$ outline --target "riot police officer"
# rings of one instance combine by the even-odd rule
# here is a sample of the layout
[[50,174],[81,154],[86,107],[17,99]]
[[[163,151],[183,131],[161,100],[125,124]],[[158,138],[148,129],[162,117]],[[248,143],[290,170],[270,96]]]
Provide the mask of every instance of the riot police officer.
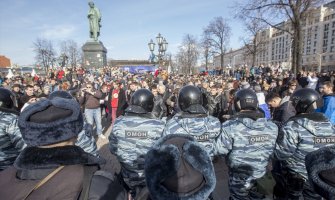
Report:
[[314,89],[304,88],[293,93],[290,100],[295,108],[297,114],[289,120],[282,129],[277,142],[275,153],[277,159],[281,160],[282,166],[282,171],[287,172],[282,174],[285,179],[284,182],[284,189],[287,193],[285,198],[294,199],[298,199],[302,196],[306,199],[322,199],[313,190],[308,180],[307,172],[305,166],[305,158],[307,154],[320,148],[326,146],[331,146],[335,144],[335,129],[331,123],[323,113],[316,113],[315,110],[322,105],[322,100],[319,94]]
[[227,159],[227,163],[229,170],[229,179],[230,199],[261,199],[265,196],[256,191],[256,181],[265,175],[267,166],[274,149],[278,131],[278,127],[272,122],[266,119],[263,112],[259,111],[257,97],[254,91],[247,89],[242,89],[235,94],[234,101],[234,106],[237,113],[231,118],[222,124],[222,133],[216,143],[217,154],[222,155],[228,155]]
[[163,135],[176,134],[185,134],[193,136],[198,142],[204,146],[211,157],[215,156],[214,155],[214,142],[216,138],[220,135],[221,126],[220,121],[216,118],[207,114],[207,110],[202,106],[203,102],[203,97],[200,89],[192,85],[188,85],[183,87],[179,92],[178,99],[178,103],[181,111],[175,115],[167,122],[165,130]]
[[125,116],[120,116],[115,122],[111,133],[109,137],[109,145],[111,153],[117,156],[118,159],[121,164],[121,171],[119,175],[120,180],[123,181],[124,186],[129,192],[133,198],[141,194],[140,194],[145,186],[144,167],[145,155],[153,145],[155,141],[161,137],[165,126],[165,122],[154,117],[151,113],[154,105],[154,96],[148,89],[139,89],[131,96],[130,105],[126,110]]
[[10,91],[4,88],[0,88],[0,171],[4,169],[13,164],[16,158],[26,145],[25,144],[22,138],[21,133],[18,126],[18,116],[19,112],[17,110],[17,102],[14,94]]

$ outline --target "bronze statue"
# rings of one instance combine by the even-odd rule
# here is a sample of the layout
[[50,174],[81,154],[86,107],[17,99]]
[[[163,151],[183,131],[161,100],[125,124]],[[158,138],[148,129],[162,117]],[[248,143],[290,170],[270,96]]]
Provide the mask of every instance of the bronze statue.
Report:
[[100,35],[100,31],[101,23],[100,25],[101,20],[101,16],[100,12],[98,8],[94,6],[94,4],[91,0],[89,3],[90,9],[88,13],[89,24],[90,30],[90,39],[91,37],[94,41],[98,41],[98,36]]

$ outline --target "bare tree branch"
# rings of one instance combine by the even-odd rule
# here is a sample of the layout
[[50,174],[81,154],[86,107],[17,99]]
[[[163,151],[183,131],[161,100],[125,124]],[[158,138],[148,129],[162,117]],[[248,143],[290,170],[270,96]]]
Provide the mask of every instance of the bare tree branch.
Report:
[[182,45],[179,47],[179,51],[176,56],[179,67],[180,65],[181,71],[182,73],[191,74],[194,72],[194,66],[196,66],[198,60],[199,54],[199,49],[197,40],[194,35],[186,34],[183,39]]
[[48,70],[49,66],[51,66],[53,63],[55,59],[56,54],[51,41],[49,40],[39,38],[38,37],[34,43],[33,41],[34,49],[34,50],[36,54],[35,58],[37,63],[42,65],[45,69],[46,70]]
[[225,50],[228,47],[231,34],[231,28],[227,22],[228,21],[224,20],[222,17],[215,17],[204,30],[203,34],[208,36],[207,37],[213,53],[214,52],[220,55],[220,60],[221,68],[223,71],[223,61]]
[[[236,7],[238,16],[244,16],[239,18],[249,19],[248,18],[259,20],[273,28],[282,31],[289,33],[292,37],[294,42],[292,49],[292,66],[293,72],[297,72],[297,68],[301,66],[302,50],[301,52],[302,42],[301,34],[302,28],[302,23],[306,18],[307,12],[308,14],[310,8],[318,6],[325,2],[324,0],[251,0],[237,6]],[[286,18],[288,22],[279,23],[277,21],[281,19],[284,21]],[[262,12],[261,16],[257,15]]]

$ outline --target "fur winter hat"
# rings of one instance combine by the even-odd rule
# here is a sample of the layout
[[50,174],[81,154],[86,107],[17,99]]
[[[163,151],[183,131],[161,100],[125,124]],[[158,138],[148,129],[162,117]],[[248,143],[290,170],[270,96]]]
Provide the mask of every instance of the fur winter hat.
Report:
[[81,113],[79,104],[75,100],[71,99],[66,99],[57,97],[51,100],[49,99],[45,99],[28,106],[20,115],[18,124],[21,131],[22,136],[24,140],[28,146],[39,146],[48,145],[65,141],[77,136],[83,128],[83,117]]
[[329,147],[325,147],[313,152],[309,153],[306,157],[305,161],[306,167],[308,173],[309,179],[315,191],[326,199],[335,199],[335,146],[331,146]]
[[168,135],[160,139],[147,154],[145,162],[145,171],[146,183],[152,199],[159,200],[204,200],[208,198],[215,187],[216,183],[215,173],[211,159],[207,152],[193,137],[187,135],[174,134]]

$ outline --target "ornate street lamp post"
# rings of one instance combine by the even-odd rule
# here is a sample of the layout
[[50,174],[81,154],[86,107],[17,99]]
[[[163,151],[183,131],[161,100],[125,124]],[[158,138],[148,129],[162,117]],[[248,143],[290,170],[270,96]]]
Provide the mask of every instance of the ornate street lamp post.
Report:
[[150,60],[150,62],[154,62],[152,63],[158,62],[159,67],[160,65],[160,64],[163,59],[165,55],[165,53],[167,49],[168,43],[164,37],[163,38],[160,32],[156,38],[157,43],[158,47],[158,54],[154,54],[155,46],[156,45],[151,38],[150,42],[148,44],[149,49],[151,53]]
[[60,67],[65,67],[67,65],[68,61],[68,57],[65,53],[61,53],[63,54],[60,56],[61,61],[60,65],[62,66]]

